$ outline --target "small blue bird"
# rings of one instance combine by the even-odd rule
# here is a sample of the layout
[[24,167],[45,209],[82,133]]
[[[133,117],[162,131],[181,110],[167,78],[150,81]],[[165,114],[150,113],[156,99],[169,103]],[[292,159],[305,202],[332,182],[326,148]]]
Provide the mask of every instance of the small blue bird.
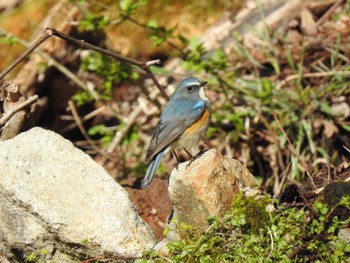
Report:
[[190,77],[184,80],[179,84],[162,112],[160,119],[153,133],[146,157],[146,161],[151,161],[142,182],[141,187],[146,188],[150,185],[156,171],[164,154],[171,150],[181,147],[187,150],[192,149],[196,146],[205,134],[209,126],[211,115],[211,105],[205,94],[204,87],[207,82],[201,82],[198,78]]

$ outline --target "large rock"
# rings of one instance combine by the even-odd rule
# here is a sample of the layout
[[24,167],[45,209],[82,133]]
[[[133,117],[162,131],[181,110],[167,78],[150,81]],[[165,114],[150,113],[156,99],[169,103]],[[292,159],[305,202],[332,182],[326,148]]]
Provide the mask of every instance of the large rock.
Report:
[[112,179],[105,170],[71,143],[55,133],[39,128],[34,128],[10,140],[0,142],[0,249],[11,262],[23,262],[25,258],[35,253],[39,258],[40,254],[46,254],[44,258],[58,262],[75,262],[98,255],[111,256],[139,256],[145,250],[152,248],[155,243],[155,238],[149,228],[139,217],[125,190]]
[[173,170],[170,176],[169,185],[169,194],[175,210],[174,216],[181,222],[195,226],[200,231],[205,230],[207,226],[207,218],[211,216],[222,216],[226,211],[230,209],[232,203],[233,197],[245,187],[257,185],[257,181],[247,168],[238,161],[222,155],[217,151],[213,149],[203,153],[203,155],[193,161],[180,164],[178,168]]

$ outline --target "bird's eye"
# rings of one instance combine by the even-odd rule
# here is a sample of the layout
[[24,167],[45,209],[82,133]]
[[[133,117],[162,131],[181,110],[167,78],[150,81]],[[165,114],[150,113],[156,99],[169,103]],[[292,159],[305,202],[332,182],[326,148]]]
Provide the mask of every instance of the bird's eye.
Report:
[[190,93],[191,92],[194,90],[194,86],[188,86],[187,89]]

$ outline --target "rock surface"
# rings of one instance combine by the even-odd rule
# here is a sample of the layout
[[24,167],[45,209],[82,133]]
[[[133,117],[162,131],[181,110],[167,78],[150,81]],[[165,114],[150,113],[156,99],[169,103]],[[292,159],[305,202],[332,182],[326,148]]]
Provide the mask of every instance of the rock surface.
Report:
[[193,161],[180,164],[178,168],[172,171],[169,182],[169,194],[175,210],[174,216],[181,222],[193,225],[197,227],[199,231],[205,230],[207,226],[206,220],[210,216],[222,216],[231,206],[232,200],[235,194],[241,192],[242,188],[250,186],[257,185],[255,177],[238,161],[222,155],[217,151],[213,149],[203,153],[203,155]]
[[39,128],[34,128],[10,140],[0,142],[0,252],[4,253],[11,262],[22,262],[32,253],[38,255],[45,250],[45,260],[52,260],[56,262],[73,262],[103,254],[105,256],[138,256],[145,250],[150,249],[155,245],[155,239],[151,231],[138,215],[125,190],[112,179],[105,170],[71,143],[55,133]]

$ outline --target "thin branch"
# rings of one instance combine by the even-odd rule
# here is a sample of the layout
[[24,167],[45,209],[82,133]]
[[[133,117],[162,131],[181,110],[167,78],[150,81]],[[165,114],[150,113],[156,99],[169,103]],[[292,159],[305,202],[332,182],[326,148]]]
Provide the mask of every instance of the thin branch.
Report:
[[[324,77],[334,76],[337,75],[346,77],[350,76],[350,71],[331,71],[327,72],[319,72],[309,73],[305,73],[301,76],[304,78]],[[288,76],[286,79],[287,82],[294,80],[299,78],[299,74],[293,74],[295,75]]]
[[78,40],[74,38],[68,36],[60,32],[55,29],[49,28],[45,30],[48,31],[53,35],[80,46],[81,48],[93,50],[111,57],[123,62],[131,64],[139,67],[144,70],[147,74],[153,81],[165,99],[169,100],[169,96],[166,93],[163,88],[155,77],[150,68],[150,66],[161,63],[160,59],[146,62],[141,62],[136,60],[108,50],[99,47],[91,44],[83,40]]
[[344,145],[343,144],[343,148],[349,152],[350,154],[350,149],[348,148]]
[[[36,52],[45,59],[47,60],[48,64],[52,65],[53,66],[63,74],[73,81],[76,85],[84,90],[90,91],[90,90],[86,84],[82,81],[71,71],[66,67],[51,57],[50,55],[43,51],[38,48],[38,49],[34,51]],[[27,48],[28,48],[22,55],[24,54],[29,55],[28,50],[32,49],[31,48],[31,45],[27,42],[20,38],[15,36],[1,28],[0,29],[0,33],[2,33],[8,36],[14,37],[21,45]],[[91,93],[94,98],[98,99],[96,95],[96,94]]]
[[50,31],[48,31],[46,30],[28,49],[24,52],[12,63],[2,72],[0,74],[0,80],[1,80],[14,68],[26,57],[35,49],[46,40],[50,37],[51,37]]
[[149,67],[145,67],[147,68],[143,68],[146,72],[149,77],[151,78],[154,83],[158,88],[158,89],[163,97],[168,101],[169,101],[169,97],[162,87],[161,86],[160,84],[154,75],[151,71]]
[[162,95],[166,100],[169,100],[169,97],[163,88],[155,77],[150,68],[150,66],[161,63],[160,59],[145,62],[141,62],[136,60],[108,50],[99,47],[91,44],[83,40],[78,40],[74,38],[68,36],[52,28],[47,28],[43,34],[24,52],[12,63],[2,72],[0,74],[0,81],[17,65],[34,50],[38,47],[46,40],[52,36],[55,36],[77,45],[81,47],[81,48],[93,50],[111,57],[123,62],[131,64],[139,67],[145,71],[146,73],[152,80]]
[[287,178],[289,174],[291,167],[291,163],[289,163],[286,169],[283,174],[283,176],[279,185],[279,186],[278,190],[274,193],[273,197],[274,199],[279,198],[282,191],[283,185],[284,185]]
[[47,28],[45,32],[49,32],[53,35],[69,42],[77,45],[84,49],[94,50],[95,51],[106,55],[112,57],[116,59],[136,66],[141,67],[141,68],[146,67],[145,63],[143,63],[133,59],[108,50],[102,48],[91,44],[87,42],[84,40],[79,40],[64,34],[63,33],[52,28]]
[[328,19],[337,8],[338,6],[344,2],[344,0],[339,0],[333,4],[332,7],[330,7],[322,17],[316,22],[316,26],[318,27],[327,19]]
[[154,60],[151,60],[144,63],[144,65],[147,69],[148,68],[151,66],[155,65],[160,64],[160,60],[158,59]]
[[289,138],[286,133],[275,114],[272,111],[272,114],[277,123],[279,127],[286,139],[292,151],[298,159],[300,163],[301,163],[305,170],[309,178],[314,189],[315,190],[317,190],[317,188],[309,171],[308,167],[306,163],[295,148],[289,139]]
[[113,140],[109,146],[108,145],[107,153],[112,153],[120,143],[129,130],[132,126],[136,120],[136,119],[140,114],[142,112],[142,108],[140,107],[138,107],[130,114],[128,119],[125,122],[125,126],[121,126],[122,128],[122,129],[117,131]]
[[[345,77],[349,77],[350,75],[350,71],[331,71],[327,72],[320,72],[306,73],[302,74],[302,78],[311,78],[328,77],[337,75]],[[282,86],[291,81],[298,79],[300,76],[300,74],[295,74],[288,76],[285,80],[281,81],[276,87],[276,89],[280,89]]]
[[79,128],[81,132],[84,137],[96,152],[101,152],[101,150],[91,138],[88,134],[85,128],[74,104],[73,101],[69,100],[68,103],[69,106],[76,123]]
[[[86,115],[81,119],[82,121],[83,122],[84,122],[96,116],[105,110],[105,108],[106,107],[102,106],[100,107]],[[77,123],[76,122],[74,123],[70,123],[72,124],[68,125],[61,130],[60,129],[59,134],[63,134],[77,127]]]
[[1,117],[0,122],[0,126],[4,125],[14,114],[20,111],[26,107],[36,102],[38,98],[38,95],[35,95],[30,97],[25,101],[23,102],[18,104],[12,109],[8,111]]

